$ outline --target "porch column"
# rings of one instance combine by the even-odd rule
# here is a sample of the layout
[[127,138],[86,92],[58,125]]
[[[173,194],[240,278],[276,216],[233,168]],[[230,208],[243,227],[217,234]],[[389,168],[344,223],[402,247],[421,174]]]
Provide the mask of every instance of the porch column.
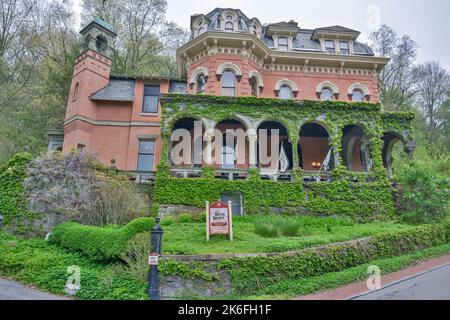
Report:
[[250,133],[248,137],[249,145],[249,167],[252,168],[257,168],[257,141],[258,143],[257,135],[253,133],[251,135]]
[[205,134],[206,147],[204,153],[204,157],[206,165],[212,165],[212,133],[209,131],[208,130]]

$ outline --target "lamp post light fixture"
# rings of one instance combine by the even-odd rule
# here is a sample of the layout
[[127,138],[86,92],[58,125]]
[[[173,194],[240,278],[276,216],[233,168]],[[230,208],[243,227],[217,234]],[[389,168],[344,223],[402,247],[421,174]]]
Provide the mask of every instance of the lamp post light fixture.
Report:
[[158,217],[154,226],[151,231],[151,245],[152,253],[150,254],[149,261],[148,294],[150,300],[161,300],[161,294],[159,274],[158,267],[158,258],[161,253],[161,247],[162,241],[163,231],[160,224],[160,218]]

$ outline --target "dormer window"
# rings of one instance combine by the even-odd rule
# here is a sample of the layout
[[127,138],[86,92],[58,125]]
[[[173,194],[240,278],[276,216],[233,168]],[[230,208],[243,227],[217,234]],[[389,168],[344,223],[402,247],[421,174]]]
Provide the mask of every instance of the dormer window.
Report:
[[346,41],[340,41],[340,53],[345,55],[349,55],[350,53],[349,47],[349,43]]
[[278,47],[280,51],[288,51],[288,38],[286,37],[279,37],[278,40]]
[[335,54],[335,45],[334,41],[330,40],[326,40],[325,43],[325,50],[326,52],[331,54]]
[[234,23],[232,22],[226,22],[225,27],[225,31],[228,32],[233,32],[234,30]]

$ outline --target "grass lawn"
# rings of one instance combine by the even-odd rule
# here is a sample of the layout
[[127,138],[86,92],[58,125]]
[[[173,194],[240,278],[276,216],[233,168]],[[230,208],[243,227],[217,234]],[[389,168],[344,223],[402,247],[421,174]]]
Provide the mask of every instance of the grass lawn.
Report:
[[187,222],[175,221],[171,218],[162,221],[164,232],[162,249],[164,254],[186,254],[241,253],[267,253],[287,251],[306,248],[331,243],[351,240],[366,237],[397,230],[405,230],[414,227],[396,222],[378,222],[359,224],[345,218],[325,218],[306,216],[289,218],[297,220],[300,224],[299,235],[295,237],[266,238],[255,233],[255,222],[266,217],[263,216],[235,217],[233,221],[234,237],[234,242],[230,242],[225,236],[212,237],[208,243],[205,238],[205,222]]

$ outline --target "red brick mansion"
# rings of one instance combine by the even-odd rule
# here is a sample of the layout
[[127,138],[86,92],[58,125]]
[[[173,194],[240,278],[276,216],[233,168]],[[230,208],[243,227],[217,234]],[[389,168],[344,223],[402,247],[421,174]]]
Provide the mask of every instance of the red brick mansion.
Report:
[[[377,115],[366,128],[363,123],[362,105],[377,105],[380,101],[380,83],[378,75],[388,62],[386,58],[376,57],[368,46],[358,41],[360,32],[339,26],[322,27],[312,30],[303,28],[293,21],[264,25],[256,18],[249,18],[238,9],[215,9],[207,14],[191,15],[191,37],[188,43],[179,48],[177,54],[179,78],[111,75],[112,55],[110,45],[116,35],[111,25],[100,19],[95,19],[80,32],[84,38],[83,50],[76,61],[64,125],[63,152],[79,148],[93,154],[106,165],[113,163],[118,169],[149,174],[155,171],[160,160],[166,161],[169,145],[165,150],[163,138],[165,101],[173,101],[173,96],[185,95],[191,104],[211,96],[225,96],[237,103],[245,97],[268,98],[259,100],[268,102],[277,100],[302,101],[332,101],[355,106],[355,117],[348,117],[348,123],[340,123],[341,116],[323,112],[305,112],[297,122],[289,124],[293,117],[274,110],[270,116],[259,116],[251,112],[236,112],[220,119],[219,112],[202,115],[185,112],[183,117],[174,117],[171,129],[184,128],[192,132],[194,119],[202,122],[202,133],[207,136],[201,146],[208,142],[208,131],[214,129],[241,128],[248,132],[244,164],[234,165],[232,160],[226,165],[215,165],[227,179],[245,179],[245,172],[252,167],[261,168],[257,160],[254,166],[250,159],[258,159],[258,129],[280,129],[280,141],[289,160],[287,172],[297,168],[306,172],[331,171],[340,165],[353,172],[372,172],[379,161],[385,168],[387,174],[391,175],[390,151],[395,141],[402,141],[406,148],[411,141],[407,132],[383,126],[385,115]],[[187,165],[171,166],[172,174],[179,177],[195,177],[202,165]],[[322,167],[332,145],[332,164],[326,171]],[[378,125],[382,135],[374,138],[368,132]],[[374,141],[381,141],[382,150],[374,150]],[[51,142],[55,149],[58,145],[58,136],[54,135]],[[236,150],[224,150],[224,159]]]

